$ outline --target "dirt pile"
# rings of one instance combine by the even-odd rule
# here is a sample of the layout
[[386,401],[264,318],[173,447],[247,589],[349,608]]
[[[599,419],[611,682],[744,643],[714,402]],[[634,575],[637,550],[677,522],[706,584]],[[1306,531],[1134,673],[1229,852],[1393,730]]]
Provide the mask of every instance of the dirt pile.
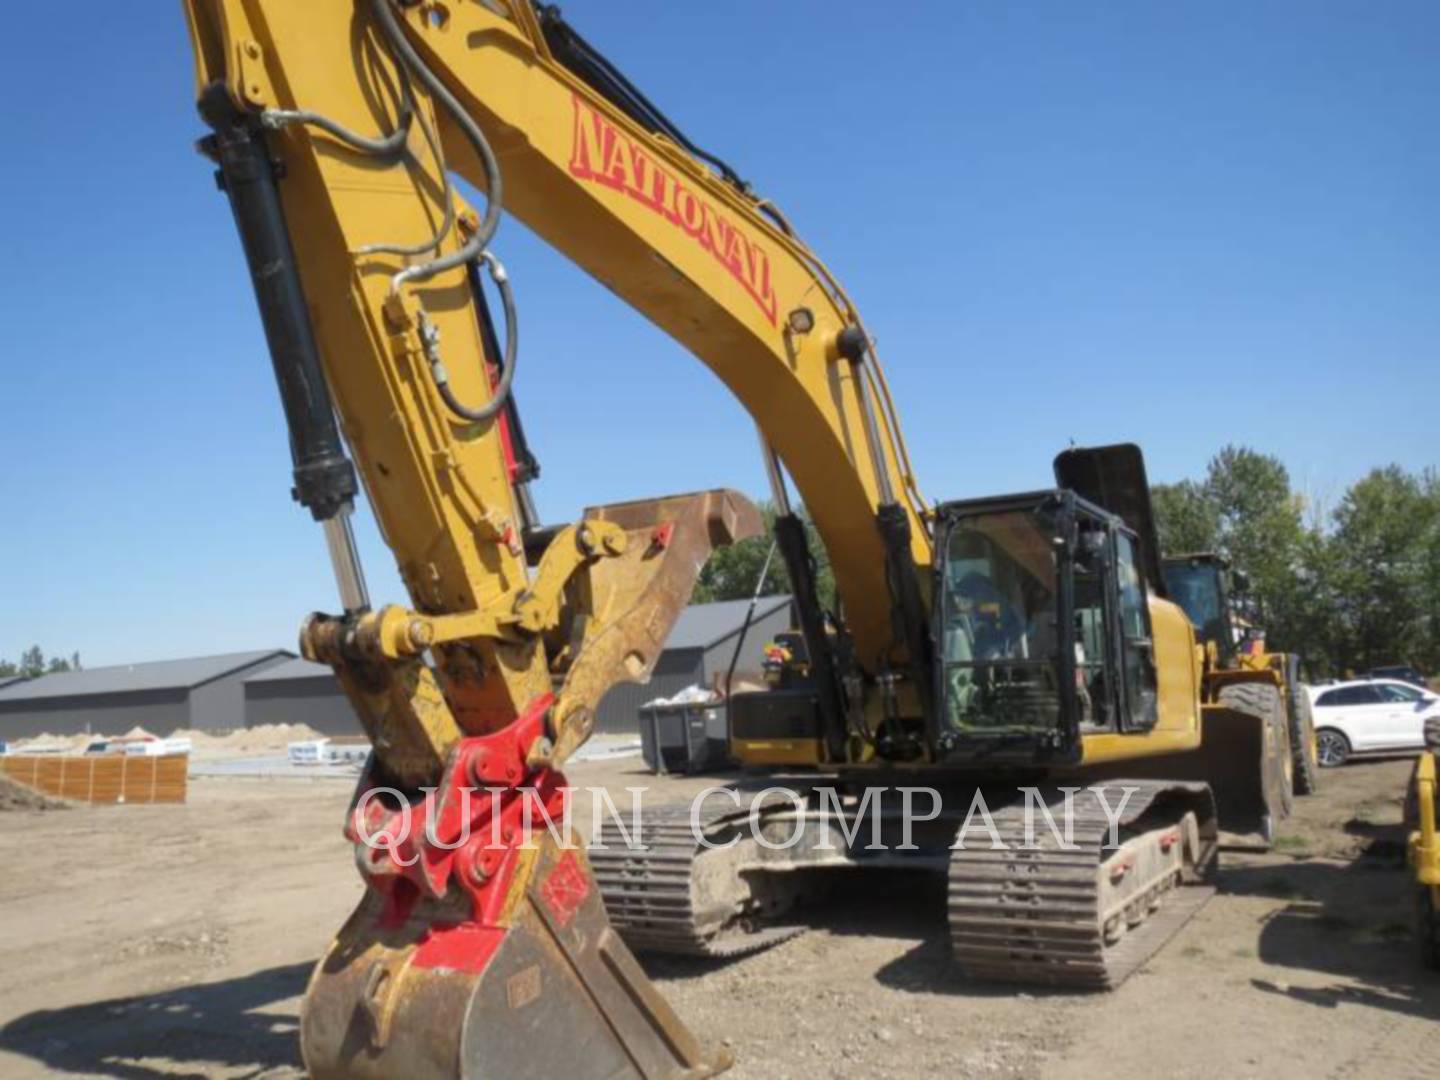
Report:
[[222,733],[191,729],[182,729],[172,733],[174,738],[189,739],[196,754],[268,751],[283,751],[290,742],[313,740],[320,734],[305,724],[268,724]]
[[0,774],[0,812],[23,810],[40,811],[69,808],[70,804],[46,795]]
[[81,752],[92,740],[92,736],[86,734],[66,735],[53,735],[46,732],[33,737],[10,742],[11,752],[19,754],[37,752]]

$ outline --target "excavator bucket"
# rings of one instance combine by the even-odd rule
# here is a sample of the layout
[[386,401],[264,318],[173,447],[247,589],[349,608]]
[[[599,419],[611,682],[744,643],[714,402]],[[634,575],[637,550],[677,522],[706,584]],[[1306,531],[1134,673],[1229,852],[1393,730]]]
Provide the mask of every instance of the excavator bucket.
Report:
[[647,680],[674,622],[689,601],[699,573],[712,550],[761,533],[764,521],[753,504],[733,491],[721,490],[587,508],[583,519],[606,521],[625,530],[628,542],[622,556],[597,562],[588,576],[588,598],[575,606],[580,613],[570,619],[568,651],[575,658],[568,666],[552,722],[556,760],[562,761],[589,736],[599,699],[617,682]]
[[711,1076],[729,1066],[728,1056],[707,1053],[655,988],[610,924],[581,846],[562,847],[546,832],[516,868],[499,918],[492,923],[472,918],[463,904],[426,898],[407,901],[370,890],[311,977],[301,1030],[304,1060],[313,1078],[386,1078],[572,1076],[668,1078]]
[[728,1052],[707,1052],[653,986],[609,922],[581,840],[569,827],[566,782],[557,765],[589,734],[595,704],[612,683],[646,675],[712,548],[760,532],[761,520],[751,503],[728,491],[587,510],[586,517],[618,523],[628,534],[624,558],[602,561],[586,582],[569,635],[574,658],[559,696],[544,695],[508,726],[491,734],[460,739],[450,748],[439,784],[418,794],[397,791],[374,758],[356,792],[345,827],[368,891],[312,975],[302,1012],[302,1051],[312,1077],[327,1078],[635,1077],[656,1080],[710,1076],[730,1066]]

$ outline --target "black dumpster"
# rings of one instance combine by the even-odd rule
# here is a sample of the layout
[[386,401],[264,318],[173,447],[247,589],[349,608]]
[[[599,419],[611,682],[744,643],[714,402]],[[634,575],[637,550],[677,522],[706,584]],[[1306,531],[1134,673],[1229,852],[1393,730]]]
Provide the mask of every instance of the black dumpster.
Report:
[[729,763],[726,716],[723,703],[700,703],[648,704],[639,709],[639,723],[644,761],[651,772],[682,774],[726,767]]

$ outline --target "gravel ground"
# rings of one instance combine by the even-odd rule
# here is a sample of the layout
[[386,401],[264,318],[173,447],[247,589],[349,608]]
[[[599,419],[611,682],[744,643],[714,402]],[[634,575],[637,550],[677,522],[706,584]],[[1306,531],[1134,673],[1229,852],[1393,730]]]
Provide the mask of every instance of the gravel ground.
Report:
[[[944,941],[943,891],[927,877],[844,875],[808,933],[768,952],[725,964],[646,958],[647,970],[703,1039],[728,1042],[738,1057],[735,1078],[944,1076],[1110,1080],[1116,1077],[1436,1078],[1440,980],[1422,971],[1408,937],[1409,887],[1401,863],[1401,798],[1411,764],[1389,760],[1328,771],[1321,796],[1305,800],[1270,855],[1225,854],[1218,895],[1161,953],[1117,992],[1102,996],[1030,994],[966,984],[949,970]],[[0,821],[0,1076],[97,1075],[123,1077],[298,1077],[297,1008],[311,964],[361,894],[339,827],[350,784],[206,778],[192,781],[188,805],[82,808],[58,814],[16,808]],[[590,762],[571,770],[578,785],[645,785],[679,795],[703,782],[651,778],[627,760]]]

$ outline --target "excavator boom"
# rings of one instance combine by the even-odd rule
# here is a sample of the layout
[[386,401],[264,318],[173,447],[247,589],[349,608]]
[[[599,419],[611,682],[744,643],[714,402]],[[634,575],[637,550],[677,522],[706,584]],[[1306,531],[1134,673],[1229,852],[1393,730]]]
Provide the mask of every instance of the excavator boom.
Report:
[[[332,664],[376,749],[346,825],[369,892],[317,971],[307,998],[303,1040],[308,1067],[321,1075],[511,1075],[546,1066],[520,1028],[565,1027],[564,1061],[581,1052],[605,1074],[700,1074],[712,1068],[608,927],[596,888],[569,836],[525,843],[516,822],[564,789],[558,766],[590,735],[597,701],[616,680],[645,677],[711,548],[758,532],[755,508],[726,491],[587,510],[580,522],[556,529],[537,521],[513,388],[521,305],[494,243],[503,207],[706,362],[755,418],[778,501],[789,504],[782,462],[825,541],[846,606],[846,646],[870,675],[908,668],[911,700],[925,698],[923,577],[930,541],[882,375],[855,308],[781,215],[687,139],[558,16],[525,0],[462,4],[407,0],[186,0],[207,154],[215,162],[245,249],[291,434],[295,496],[324,526],[345,611],[307,619],[300,640],[305,656]],[[361,483],[397,561],[411,601],[372,608],[347,519]],[[582,419],[608,468],[632,467],[604,456],[602,419]],[[832,726],[846,723],[834,666],[828,706]],[[785,552],[799,578],[810,556],[799,536]],[[818,610],[809,612],[815,651],[828,650]],[[483,193],[480,209],[465,202],[457,177]],[[486,288],[497,291],[504,319],[492,321]],[[500,789],[496,801],[470,800],[471,787]],[[597,357],[595,378],[612,378],[609,359]],[[837,729],[830,752],[849,752]]]

